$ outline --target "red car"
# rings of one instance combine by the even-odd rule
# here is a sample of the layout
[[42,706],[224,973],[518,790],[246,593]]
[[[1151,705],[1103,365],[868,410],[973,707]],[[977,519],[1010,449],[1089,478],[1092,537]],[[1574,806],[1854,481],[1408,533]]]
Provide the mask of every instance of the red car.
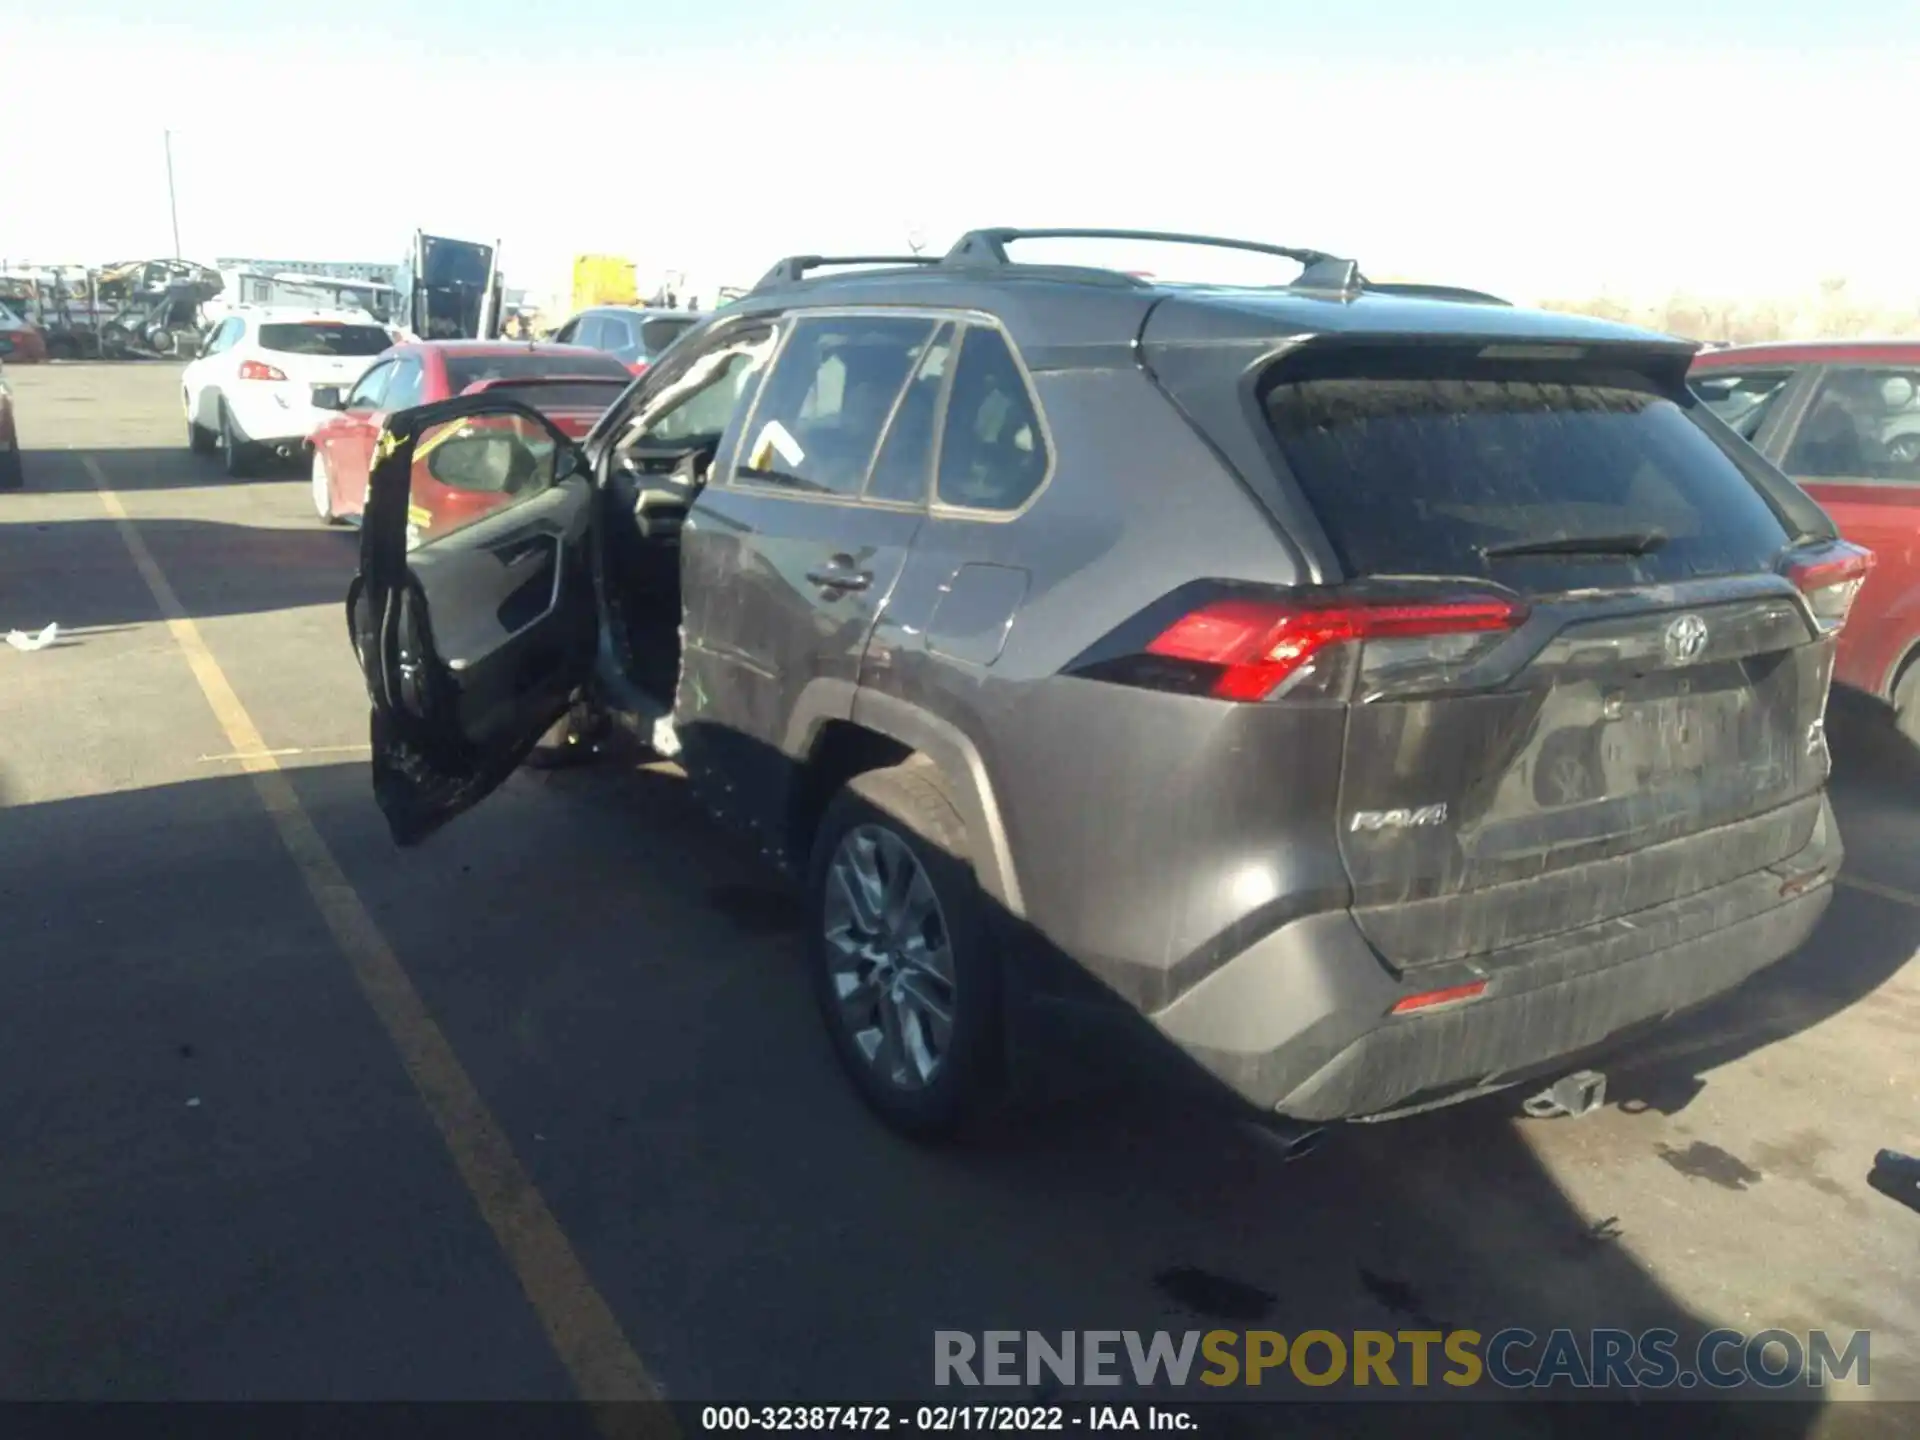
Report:
[[4,302],[0,302],[0,362],[36,363],[48,360],[48,353],[44,338],[39,330],[15,314]]
[[1876,561],[1851,609],[1837,648],[1836,679],[1891,703],[1904,734],[1920,744],[1920,342],[1843,342],[1753,344],[1701,352],[1693,363],[1689,383],[1710,408],[1799,484],[1827,511],[1845,538],[1874,552]]
[[[363,510],[375,443],[386,417],[395,411],[482,390],[529,404],[568,436],[581,437],[633,378],[625,365],[604,353],[578,346],[461,340],[401,344],[382,353],[346,394],[324,388],[313,392],[316,407],[337,412],[318,426],[311,437],[313,498],[317,514],[329,524],[358,520]],[[513,463],[525,457],[536,463],[545,439],[528,425],[517,446],[462,446],[456,468],[450,453],[434,460],[435,445],[455,433],[425,438],[416,448],[417,475],[412,494],[409,535],[413,543],[466,522],[506,502],[515,493]]]

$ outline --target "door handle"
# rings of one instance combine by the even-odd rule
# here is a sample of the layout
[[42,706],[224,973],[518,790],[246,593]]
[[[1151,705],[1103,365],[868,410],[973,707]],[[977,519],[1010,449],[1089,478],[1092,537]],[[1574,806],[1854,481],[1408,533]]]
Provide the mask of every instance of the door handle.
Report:
[[872,584],[873,572],[852,569],[850,561],[837,557],[835,562],[823,567],[810,570],[805,574],[809,582],[824,590],[842,592],[865,590]]

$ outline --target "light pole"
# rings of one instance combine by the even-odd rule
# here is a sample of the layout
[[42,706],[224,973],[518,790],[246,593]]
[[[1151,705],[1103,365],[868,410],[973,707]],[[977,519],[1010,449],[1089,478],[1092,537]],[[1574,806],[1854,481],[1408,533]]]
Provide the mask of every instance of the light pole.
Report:
[[178,227],[174,177],[171,153],[171,130],[164,130],[163,137],[165,149],[170,215],[175,256],[177,260],[182,258]]

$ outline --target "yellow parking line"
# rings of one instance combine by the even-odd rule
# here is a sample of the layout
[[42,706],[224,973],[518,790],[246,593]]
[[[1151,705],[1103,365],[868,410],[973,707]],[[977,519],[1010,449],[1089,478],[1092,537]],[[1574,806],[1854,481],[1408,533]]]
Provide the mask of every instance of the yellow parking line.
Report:
[[1845,873],[1836,877],[1839,884],[1912,908],[1920,909],[1920,893]]
[[[406,1068],[475,1202],[497,1239],[581,1397],[598,1405],[658,1399],[660,1393],[539,1192],[392,949],[298,800],[285,775],[93,456],[81,458],[135,565],[331,933]],[[634,1414],[602,1410],[603,1429],[631,1433]]]

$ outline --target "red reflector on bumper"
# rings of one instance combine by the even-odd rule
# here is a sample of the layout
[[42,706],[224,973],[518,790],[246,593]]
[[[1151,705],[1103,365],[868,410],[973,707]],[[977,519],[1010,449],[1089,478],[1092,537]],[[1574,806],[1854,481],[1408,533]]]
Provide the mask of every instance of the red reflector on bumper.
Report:
[[1404,997],[1392,1006],[1390,1013],[1399,1014],[1470,1000],[1481,995],[1487,987],[1487,982],[1482,980]]

